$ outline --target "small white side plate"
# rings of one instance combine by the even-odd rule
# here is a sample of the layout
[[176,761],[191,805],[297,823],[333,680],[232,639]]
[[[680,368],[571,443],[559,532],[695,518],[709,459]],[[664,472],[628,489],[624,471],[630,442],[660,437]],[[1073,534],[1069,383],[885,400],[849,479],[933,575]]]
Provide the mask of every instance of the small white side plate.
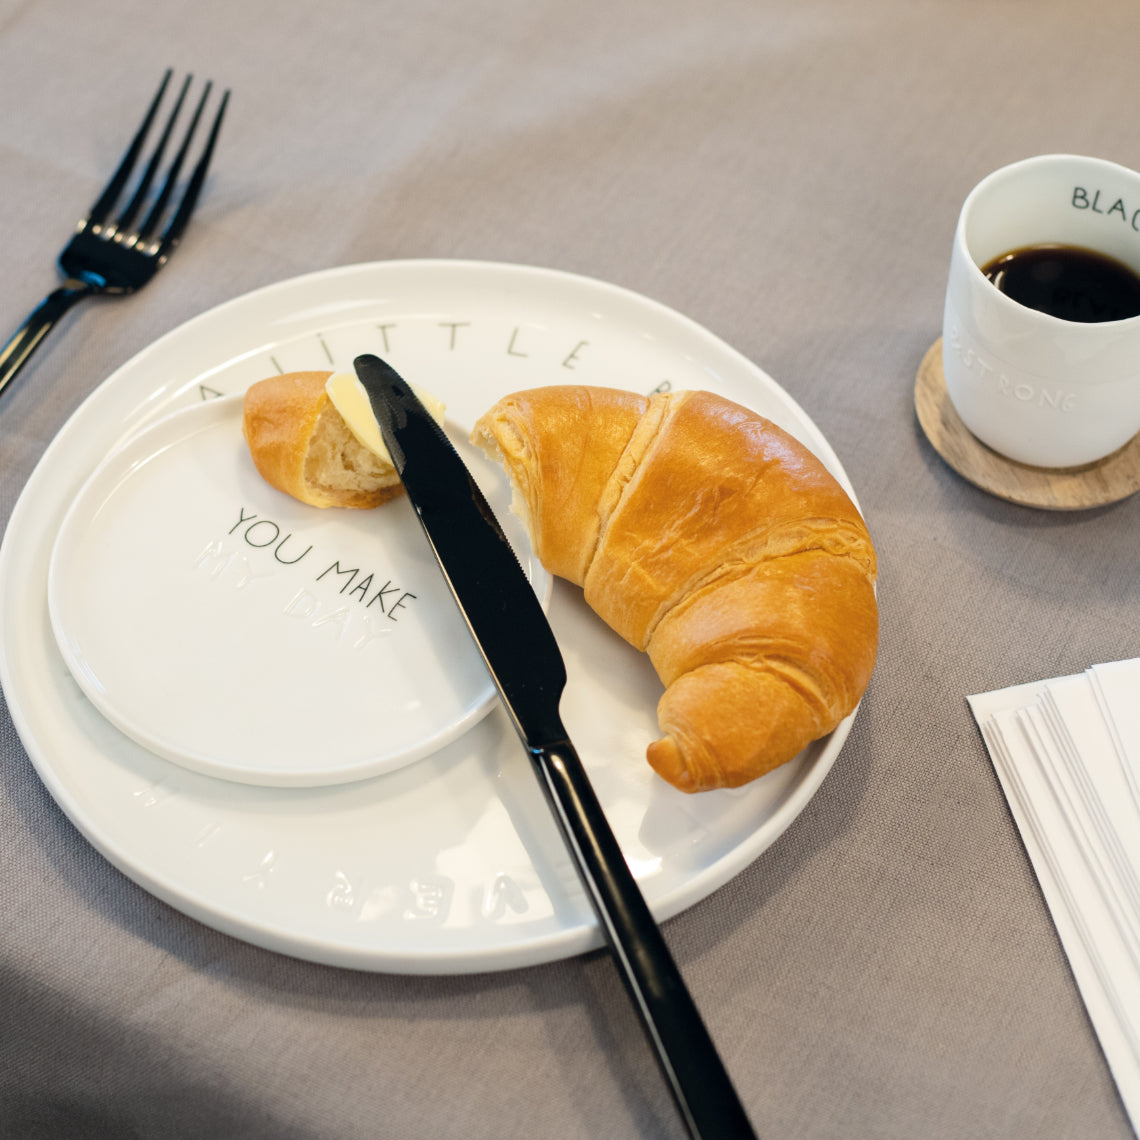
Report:
[[[294,787],[342,783],[394,770],[441,748],[488,713],[495,699],[492,685],[405,496],[369,511],[313,508],[269,487],[256,471],[241,435],[242,399],[234,396],[198,405],[161,421],[111,455],[84,486],[62,524],[49,569],[49,605],[53,629],[65,661],[88,698],[117,728],[154,753],[204,774],[249,783]],[[495,509],[544,605],[549,601],[551,579],[532,554],[524,529],[509,512],[510,493],[504,477],[451,430],[451,436]]]
[[[52,628],[69,669],[93,705],[133,740],[174,763],[223,779],[291,787],[349,782],[402,767],[457,738],[491,710],[495,692],[405,496],[372,511],[318,510],[268,486],[256,471],[242,437],[242,397],[234,396],[189,408],[157,424],[105,459],[68,511],[51,557],[47,589]],[[532,554],[525,532],[509,512],[507,481],[452,430],[451,435],[503,523],[544,606],[552,581]]]

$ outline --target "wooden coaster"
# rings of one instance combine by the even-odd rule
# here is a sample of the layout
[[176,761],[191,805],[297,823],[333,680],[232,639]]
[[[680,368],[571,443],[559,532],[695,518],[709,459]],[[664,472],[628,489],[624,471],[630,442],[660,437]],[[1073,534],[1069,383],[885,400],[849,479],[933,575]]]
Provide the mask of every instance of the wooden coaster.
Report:
[[1001,456],[973,436],[962,423],[948,396],[943,372],[941,338],[926,353],[918,369],[915,386],[915,406],[919,422],[930,443],[947,464],[974,485],[998,497],[1021,505],[1050,510],[1080,510],[1120,501],[1140,489],[1140,434],[1114,453],[1097,462],[1080,467],[1056,469],[1029,466]]

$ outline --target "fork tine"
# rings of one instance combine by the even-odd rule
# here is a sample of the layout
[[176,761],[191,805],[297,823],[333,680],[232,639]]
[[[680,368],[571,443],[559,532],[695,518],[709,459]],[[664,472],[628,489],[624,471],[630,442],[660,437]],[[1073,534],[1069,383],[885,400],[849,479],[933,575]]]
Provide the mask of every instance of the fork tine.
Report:
[[167,69],[156,94],[136,134],[116,171],[87,216],[80,225],[81,230],[96,229],[102,226],[126,183],[137,160],[172,74],[172,69]]
[[207,174],[212,155],[220,130],[230,95],[228,88],[223,95],[208,138],[198,163],[193,171],[180,205],[162,237],[158,252],[160,258],[165,258],[178,242],[192,214]]
[[133,221],[144,203],[159,168],[176,120],[179,114],[193,76],[188,75],[184,81],[173,108],[168,118],[157,146],[151,158],[130,202],[116,220],[115,227],[120,232],[126,230]]
[[139,228],[136,240],[141,243],[146,241],[157,226],[169,202],[190,146],[206,102],[212,89],[212,81],[207,81],[177,154],[174,159],[158,196],[144,222]]

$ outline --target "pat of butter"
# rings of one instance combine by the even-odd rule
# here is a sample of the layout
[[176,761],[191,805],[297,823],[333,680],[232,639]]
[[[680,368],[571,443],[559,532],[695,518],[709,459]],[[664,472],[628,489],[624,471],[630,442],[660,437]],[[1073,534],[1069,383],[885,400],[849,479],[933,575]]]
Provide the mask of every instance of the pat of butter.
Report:
[[[382,438],[381,432],[366,391],[354,373],[334,373],[326,382],[326,390],[333,405],[344,420],[352,434],[362,446],[390,464],[391,458]],[[436,397],[413,385],[412,389],[436,421],[443,427],[445,405]]]

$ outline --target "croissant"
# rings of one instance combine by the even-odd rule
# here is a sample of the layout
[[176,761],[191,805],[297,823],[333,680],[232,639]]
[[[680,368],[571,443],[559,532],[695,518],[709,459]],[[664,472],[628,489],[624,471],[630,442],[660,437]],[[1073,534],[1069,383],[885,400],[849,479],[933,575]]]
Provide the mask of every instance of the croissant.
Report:
[[372,508],[402,492],[402,485],[393,465],[358,442],[328,396],[325,383],[333,373],[326,371],[290,372],[251,384],[244,397],[242,430],[257,470],[270,485],[308,504],[323,507]]
[[666,781],[686,792],[743,785],[788,761],[853,711],[869,682],[877,651],[876,555],[865,524],[851,500],[814,455],[778,426],[740,405],[706,391],[667,393],[650,397],[604,388],[565,386],[529,390],[504,397],[478,420],[471,439],[505,467],[515,492],[514,508],[528,526],[536,553],[549,571],[583,588],[586,602],[615,631],[648,656],[666,688],[657,709],[662,738],[648,745],[647,761]]

